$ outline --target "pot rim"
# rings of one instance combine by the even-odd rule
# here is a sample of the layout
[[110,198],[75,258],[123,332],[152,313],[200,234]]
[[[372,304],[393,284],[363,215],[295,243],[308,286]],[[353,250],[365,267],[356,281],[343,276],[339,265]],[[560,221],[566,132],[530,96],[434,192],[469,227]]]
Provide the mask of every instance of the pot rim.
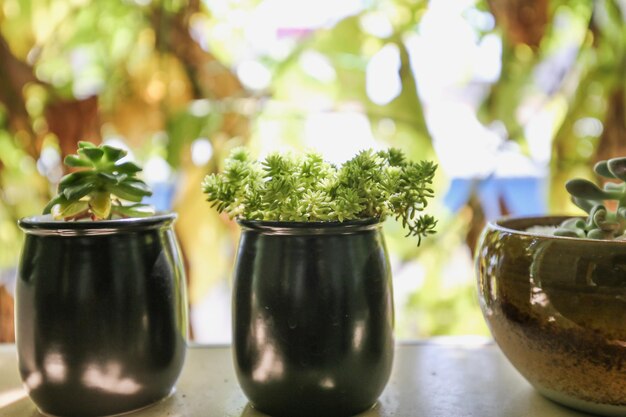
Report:
[[293,221],[279,221],[249,220],[237,218],[236,221],[244,231],[251,230],[273,235],[327,235],[350,234],[357,232],[380,229],[384,221],[377,217],[369,217],[371,218],[340,221],[315,221],[311,222]]
[[18,220],[18,225],[25,233],[35,235],[68,236],[105,235],[124,233],[125,232],[157,229],[169,226],[178,218],[175,212],[163,211],[151,216],[105,220],[91,221],[75,221],[55,220],[51,214],[30,216]]
[[586,242],[609,242],[619,244],[626,244],[626,240],[610,239],[595,239],[550,235],[527,231],[526,228],[534,226],[555,226],[567,219],[574,218],[579,218],[584,219],[584,216],[552,215],[547,215],[543,216],[508,216],[487,222],[487,227],[491,229],[516,234],[547,239],[581,241]]

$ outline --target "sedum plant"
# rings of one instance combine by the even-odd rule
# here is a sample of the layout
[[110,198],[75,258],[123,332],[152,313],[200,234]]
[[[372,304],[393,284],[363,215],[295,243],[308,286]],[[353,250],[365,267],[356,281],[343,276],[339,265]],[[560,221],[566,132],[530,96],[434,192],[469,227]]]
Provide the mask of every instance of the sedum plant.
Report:
[[[65,166],[79,169],[63,177],[58,186],[58,195],[51,200],[44,209],[43,214],[52,213],[55,219],[74,220],[86,219],[99,220],[132,217],[144,217],[155,213],[151,206],[140,203],[143,198],[152,194],[145,182],[135,176],[143,169],[132,162],[122,162],[121,159],[128,153],[124,150],[107,145],[97,146],[89,142],[81,141],[78,145],[77,154],[67,156],[64,160]],[[121,200],[125,200],[133,204],[123,204]]]
[[[571,194],[573,203],[588,213],[587,219],[577,218],[569,219],[562,223],[553,234],[558,236],[577,237],[595,239],[624,239],[624,232],[626,228],[626,157],[620,157],[598,162],[594,167],[595,173],[602,177],[613,180],[618,180],[618,182],[607,182],[602,189],[592,182],[584,179],[574,179],[566,182],[566,189]],[[615,201],[613,210],[604,203],[611,200]]]
[[375,152],[371,150],[362,151],[339,167],[324,161],[319,154],[311,152],[298,156],[275,153],[269,155],[262,161],[253,160],[245,148],[238,148],[233,150],[225,162],[225,168],[223,172],[206,176],[202,184],[202,188],[212,206],[234,218],[253,220],[294,222],[325,222],[372,218],[386,219],[389,215],[399,219],[410,236],[418,237],[418,245],[422,238],[434,233],[436,221],[432,216],[421,214],[433,194],[431,184],[437,166],[430,161],[409,162],[401,150],[393,149]]

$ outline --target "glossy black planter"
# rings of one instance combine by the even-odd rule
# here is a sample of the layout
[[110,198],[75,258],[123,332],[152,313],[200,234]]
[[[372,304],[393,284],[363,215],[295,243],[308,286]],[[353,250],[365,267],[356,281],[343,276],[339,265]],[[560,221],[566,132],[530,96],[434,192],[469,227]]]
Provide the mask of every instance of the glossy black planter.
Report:
[[242,228],[234,280],[233,307],[233,336],[235,369],[242,389],[254,407],[275,417],[343,417],[356,414],[373,406],[388,381],[393,359],[393,304],[391,274],[379,221],[373,220],[338,223],[295,223],[239,221]]
[[178,247],[172,226],[176,214],[163,214],[145,218],[90,222],[59,222],[43,216],[22,219],[18,224],[27,233],[20,263],[16,294],[16,333],[20,373],[31,398],[44,414],[69,417],[88,417],[118,414],[144,407],[165,397],[170,393],[181,371],[186,350],[187,314],[185,279]]

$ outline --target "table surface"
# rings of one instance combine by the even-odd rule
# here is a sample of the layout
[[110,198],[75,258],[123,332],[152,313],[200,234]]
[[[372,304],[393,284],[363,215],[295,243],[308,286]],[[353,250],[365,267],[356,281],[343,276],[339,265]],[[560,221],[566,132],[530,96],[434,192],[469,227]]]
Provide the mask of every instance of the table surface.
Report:
[[[444,339],[398,344],[391,379],[375,407],[358,417],[571,417],[590,416],[558,405],[537,394],[509,363],[493,343],[479,343],[474,339],[457,339],[453,342]],[[232,364],[230,347],[193,346],[189,348],[186,362],[174,394],[156,405],[128,415],[134,417],[261,417],[266,416],[251,408],[238,386]],[[36,417],[40,415],[22,387],[17,370],[15,345],[0,345],[0,417]]]

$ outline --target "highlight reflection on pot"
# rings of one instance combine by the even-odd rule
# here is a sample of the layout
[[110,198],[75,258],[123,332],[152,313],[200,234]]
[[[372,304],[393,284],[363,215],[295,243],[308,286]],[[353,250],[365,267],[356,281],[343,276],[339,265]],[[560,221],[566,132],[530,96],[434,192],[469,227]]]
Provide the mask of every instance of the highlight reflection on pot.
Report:
[[284,370],[284,365],[282,359],[282,352],[277,351],[278,347],[273,342],[268,334],[266,325],[267,320],[263,318],[258,318],[252,328],[253,336],[256,342],[257,349],[255,361],[252,371],[252,377],[254,381],[264,383],[279,379],[283,376]]

